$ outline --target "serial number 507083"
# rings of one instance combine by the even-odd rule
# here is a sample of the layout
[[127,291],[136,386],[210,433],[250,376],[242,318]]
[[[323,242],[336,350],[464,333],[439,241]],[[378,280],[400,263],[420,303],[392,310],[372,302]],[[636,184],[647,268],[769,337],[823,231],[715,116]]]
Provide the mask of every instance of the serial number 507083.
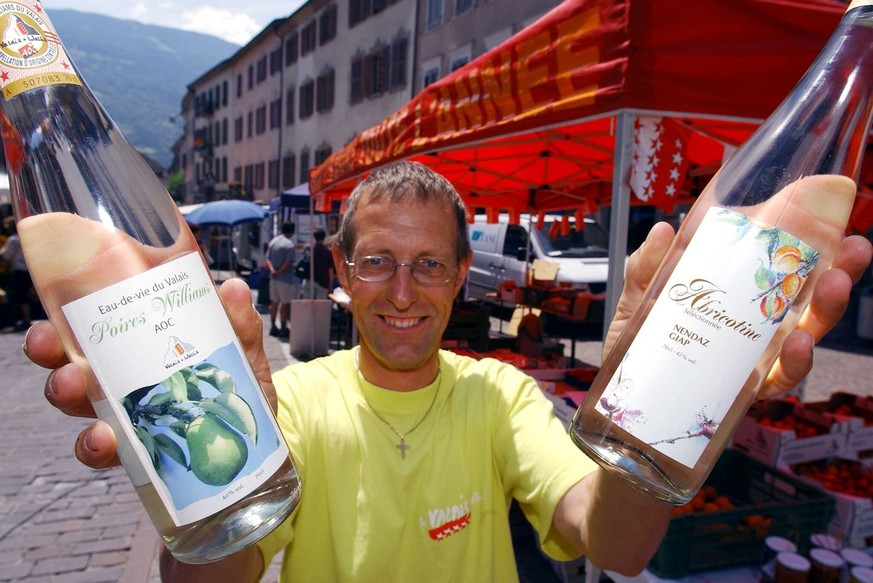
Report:
[[32,88],[48,84],[63,82],[61,75],[50,75],[46,74],[21,81],[25,88]]

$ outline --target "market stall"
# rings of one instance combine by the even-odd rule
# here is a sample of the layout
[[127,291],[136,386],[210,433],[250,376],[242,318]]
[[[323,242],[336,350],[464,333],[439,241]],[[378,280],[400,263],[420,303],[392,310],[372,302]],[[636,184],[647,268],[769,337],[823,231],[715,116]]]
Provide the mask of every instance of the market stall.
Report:
[[[310,186],[316,205],[323,208],[344,197],[370,169],[394,160],[413,159],[436,168],[454,183],[471,207],[511,213],[565,210],[588,214],[602,205],[611,206],[610,276],[605,311],[611,315],[621,287],[630,205],[644,203],[671,210],[678,204],[691,202],[722,162],[786,96],[829,37],[846,6],[833,0],[702,0],[690,3],[679,0],[568,0],[502,44],[421,91],[410,102],[378,124],[365,131],[311,172]],[[863,232],[873,220],[869,212],[857,212],[852,227]]]

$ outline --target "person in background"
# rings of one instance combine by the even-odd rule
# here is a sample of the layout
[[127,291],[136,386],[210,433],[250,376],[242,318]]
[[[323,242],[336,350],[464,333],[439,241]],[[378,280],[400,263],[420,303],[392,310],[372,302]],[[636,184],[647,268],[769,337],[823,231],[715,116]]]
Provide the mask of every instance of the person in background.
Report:
[[202,238],[200,225],[194,223],[190,223],[189,226],[207,265],[208,268],[214,261],[209,251],[208,245]]
[[4,229],[9,236],[0,251],[0,256],[10,263],[9,282],[9,300],[11,305],[15,306],[19,317],[14,326],[14,331],[23,331],[28,329],[31,324],[30,298],[33,286],[32,280],[22,251],[14,217],[9,216],[4,221]]
[[329,294],[332,289],[334,278],[334,263],[331,251],[325,243],[326,233],[323,228],[318,228],[313,232],[314,242],[312,252],[314,291],[314,299],[327,299]]
[[[298,288],[298,282],[295,272],[296,247],[293,238],[296,226],[292,223],[283,223],[280,234],[273,238],[268,245],[266,256],[266,264],[270,274],[270,300],[269,311],[271,326],[270,334],[281,339],[289,339],[289,324],[291,305],[291,301],[297,298]],[[279,327],[276,326],[278,316]]]
[[[160,565],[164,581],[257,581],[275,553],[284,550],[281,581],[518,581],[507,509],[516,499],[549,557],[566,561],[584,554],[598,567],[626,574],[640,573],[657,549],[671,517],[672,507],[640,492],[588,459],[573,443],[535,380],[510,364],[491,359],[479,360],[439,349],[454,301],[471,265],[464,204],[445,178],[418,164],[401,161],[375,170],[352,191],[333,252],[338,280],[349,296],[361,343],[357,347],[286,367],[272,375],[263,345],[260,315],[252,308],[249,287],[239,279],[225,282],[220,293],[264,390],[278,401],[278,420],[301,474],[303,495],[292,516],[258,544],[212,564],[182,564],[164,550]],[[805,377],[812,365],[812,345],[839,321],[849,301],[851,286],[870,263],[873,247],[863,236],[844,240],[832,268],[817,281],[808,317],[785,339],[780,357],[758,396],[765,398],[783,393]],[[68,414],[94,415],[85,397],[86,375],[66,359],[55,328],[47,322],[32,327],[25,340],[25,352],[35,363],[54,369],[47,379],[45,393],[51,403]],[[609,352],[642,297],[674,234],[669,225],[660,222],[628,262],[625,286],[603,348]],[[117,464],[115,439],[109,426],[98,420],[78,436],[76,457],[93,468]]]

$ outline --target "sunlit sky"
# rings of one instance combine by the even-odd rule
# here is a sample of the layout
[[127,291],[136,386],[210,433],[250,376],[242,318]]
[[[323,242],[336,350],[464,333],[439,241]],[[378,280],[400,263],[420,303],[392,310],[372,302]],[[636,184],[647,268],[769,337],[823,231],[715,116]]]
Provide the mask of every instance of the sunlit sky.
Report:
[[236,0],[187,0],[183,2],[170,0],[43,0],[43,5],[50,18],[53,9],[69,9],[85,12],[97,13],[117,18],[209,34],[239,45],[244,45],[272,21],[293,14],[306,0],[255,0],[247,3]]

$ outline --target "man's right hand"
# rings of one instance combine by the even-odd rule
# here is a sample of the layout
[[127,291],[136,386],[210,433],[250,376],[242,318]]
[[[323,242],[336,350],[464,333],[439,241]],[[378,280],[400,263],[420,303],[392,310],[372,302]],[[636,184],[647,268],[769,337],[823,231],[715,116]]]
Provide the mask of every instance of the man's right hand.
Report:
[[[85,417],[95,417],[94,410],[86,396],[87,379],[84,371],[77,365],[70,363],[54,327],[48,322],[40,322],[33,326],[26,335],[23,347],[26,355],[35,363],[51,370],[45,385],[45,396],[50,403],[67,415]],[[250,290],[245,282],[239,279],[231,279],[222,285],[219,292],[233,326],[252,365],[254,373],[275,411],[276,407],[275,390],[271,380],[271,373],[263,345],[262,319],[253,307]],[[83,463],[93,468],[104,468],[118,464],[115,435],[109,426],[101,421],[96,421],[79,434],[75,447],[76,456]]]

